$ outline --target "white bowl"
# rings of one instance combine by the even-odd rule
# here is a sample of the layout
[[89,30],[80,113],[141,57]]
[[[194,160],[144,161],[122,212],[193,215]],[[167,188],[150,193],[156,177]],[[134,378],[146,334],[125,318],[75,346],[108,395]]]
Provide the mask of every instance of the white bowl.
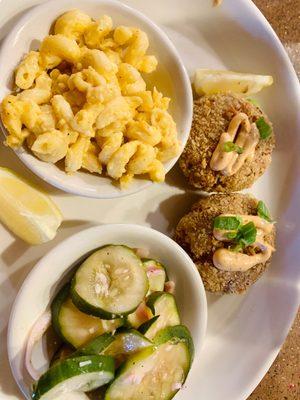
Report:
[[[16,298],[11,314],[8,330],[8,354],[11,368],[15,379],[19,387],[26,398],[30,399],[29,391],[31,382],[24,370],[24,350],[30,329],[39,316],[48,308],[54,295],[61,286],[64,278],[82,256],[99,247],[108,243],[123,244],[133,247],[149,249],[150,256],[159,260],[165,265],[168,273],[169,279],[175,281],[176,285],[175,295],[182,321],[190,330],[195,344],[195,359],[199,357],[199,353],[202,346],[206,330],[207,318],[207,307],[205,291],[199,274],[193,262],[180,246],[164,234],[144,226],[125,224],[113,224],[94,227],[80,232],[69,238],[50,251],[35,267],[26,278]],[[35,360],[40,365],[46,362],[41,355],[40,360]],[[190,384],[188,379],[186,385]]]
[[[54,20],[63,13],[71,9],[78,8],[87,13],[94,18],[99,18],[103,13],[112,16],[115,25],[121,24],[139,27],[148,34],[150,42],[149,54],[155,54],[159,61],[159,66],[156,72],[152,75],[151,79],[164,94],[172,98],[170,110],[177,125],[182,152],[188,137],[192,119],[192,93],[189,78],[175,47],[164,32],[148,18],[139,12],[117,1],[109,0],[54,0],[41,4],[28,11],[18,22],[3,42],[0,52],[0,100],[11,91],[13,72],[24,54],[39,47],[39,43],[49,32],[50,27]],[[78,195],[97,198],[111,198],[120,197],[140,191],[151,184],[149,180],[136,179],[128,189],[121,190],[111,182],[110,178],[102,177],[82,172],[78,172],[72,175],[68,175],[53,164],[46,163],[36,158],[24,147],[15,152],[25,165],[41,178],[52,185],[64,191]],[[177,160],[179,156],[165,163],[166,172],[170,170]]]

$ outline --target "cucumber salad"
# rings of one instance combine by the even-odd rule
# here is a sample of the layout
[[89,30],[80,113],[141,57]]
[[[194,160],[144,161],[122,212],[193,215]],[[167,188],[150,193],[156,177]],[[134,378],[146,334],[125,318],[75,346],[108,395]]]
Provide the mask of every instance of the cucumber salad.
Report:
[[[125,400],[170,400],[182,388],[192,364],[194,350],[193,341],[188,328],[181,323],[174,295],[175,284],[168,280],[167,270],[159,261],[144,257],[145,251],[124,246],[109,244],[95,251],[77,268],[70,281],[63,286],[52,301],[50,310],[40,317],[32,329],[27,344],[25,361],[28,372],[35,381],[32,387],[32,400],[82,400],[86,399]],[[56,352],[51,356],[48,370],[41,374],[33,368],[31,359],[34,345],[40,340],[50,326],[55,333]]]

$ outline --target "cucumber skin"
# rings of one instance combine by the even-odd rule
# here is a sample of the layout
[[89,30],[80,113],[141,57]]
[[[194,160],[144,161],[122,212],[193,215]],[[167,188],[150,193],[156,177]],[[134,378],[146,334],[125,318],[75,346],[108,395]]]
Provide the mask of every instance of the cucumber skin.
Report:
[[150,340],[145,337],[142,333],[135,329],[123,330],[122,331],[122,327],[118,332],[117,334],[123,334],[128,333],[126,334],[134,335],[139,337],[146,342],[150,343],[148,344],[150,345],[146,347],[149,347],[153,345],[153,344]]
[[[110,388],[114,385],[115,381],[129,368],[141,359],[145,358],[152,355],[157,349],[159,345],[153,345],[155,346],[148,347],[143,350],[140,352],[130,357],[117,371],[114,379],[109,385],[105,395],[105,400],[111,400],[110,394],[109,392]],[[185,375],[183,383],[184,383],[189,373],[192,362],[190,361],[188,368],[185,371]],[[177,390],[177,391],[169,396],[168,399],[169,400],[173,399],[180,389]],[[191,356],[188,347],[185,342],[184,342],[186,346],[185,347],[190,359],[191,359]],[[160,343],[163,344],[169,340],[165,340],[167,341]]]
[[71,284],[71,288],[70,292],[71,298],[75,306],[82,312],[89,315],[97,317],[101,319],[107,320],[118,319],[125,319],[126,316],[132,313],[136,310],[138,306],[129,311],[125,313],[120,314],[112,313],[106,311],[98,307],[96,307],[86,302],[83,298],[79,296],[75,289],[76,284],[76,280],[74,276]]
[[143,263],[143,264],[148,262],[151,261],[158,265],[165,271],[166,277],[166,281],[170,280],[169,279],[166,267],[165,266],[165,265],[154,259],[148,258],[143,258],[141,259]]
[[127,328],[126,326],[122,326],[124,327],[121,327],[117,330],[116,335],[120,334],[124,334],[128,333],[129,334],[133,334],[140,337],[146,341],[150,343],[152,342],[149,339],[145,338],[143,334],[138,330],[133,328]]
[[[74,353],[69,356],[73,358],[77,356],[84,355],[91,355],[95,354],[102,355],[108,355],[114,358],[116,368],[118,368],[128,357],[141,351],[148,347],[153,347],[153,343],[141,334],[141,333],[134,329],[127,329],[123,327],[118,329],[116,334],[106,333],[97,337],[93,339],[88,343],[80,348]],[[111,346],[116,342],[118,347],[118,341],[119,337],[124,335],[135,335],[148,344],[147,346],[141,347],[137,347],[131,352],[125,352],[124,347],[118,348],[117,346],[118,351],[111,352]]]
[[151,341],[143,336],[140,332],[134,329],[128,329],[121,327],[114,336],[109,333],[105,333],[93,339],[85,345],[77,349],[71,356],[72,358],[77,356],[98,354],[99,355],[109,347],[118,337],[118,335],[131,334],[141,337],[144,341],[149,343],[149,347],[152,343]]
[[115,337],[111,334],[109,333],[105,333],[101,335],[91,340],[91,341],[77,349],[75,353],[73,353],[72,357],[84,355],[94,355],[92,354],[100,355],[109,345],[115,341]]
[[153,343],[150,341],[139,332],[133,329],[129,330],[126,330],[122,332],[118,332],[115,336],[115,341],[109,346],[104,350],[102,354],[112,356],[115,360],[115,364],[117,369],[130,357],[134,354],[138,353],[149,347],[153,347]]
[[[176,321],[179,325],[180,319],[175,298],[172,294],[164,292],[162,292],[156,291],[158,292],[154,292],[147,298],[146,303],[147,307],[149,307],[152,312],[155,316],[151,319],[140,326],[139,330],[147,337],[148,330],[151,329],[152,325],[155,323],[158,318],[163,318],[162,314],[161,316],[156,314],[155,305],[158,300],[162,297],[164,296],[169,298],[173,301],[174,305],[174,310],[176,311],[178,318],[178,322]],[[149,337],[150,340],[153,340],[153,337]]]
[[149,289],[147,293],[147,297],[148,296],[156,291],[164,291],[164,287],[165,283],[168,279],[167,273],[165,268],[162,264],[157,261],[153,259],[143,258],[145,259],[142,259],[143,264],[146,270],[147,276],[148,276],[147,267],[147,263],[149,263],[149,262],[155,265],[157,269],[158,270],[162,271],[164,274],[164,279],[161,286],[158,289],[156,285],[154,289],[153,287],[153,280],[157,278],[155,277],[148,277],[149,282]]
[[68,283],[63,286],[55,297],[51,305],[52,325],[55,331],[60,338],[66,343],[74,349],[75,347],[64,337],[59,321],[59,316],[61,307],[68,297],[70,292],[70,283]]
[[154,346],[158,346],[165,343],[169,341],[174,342],[184,342],[188,349],[190,356],[190,365],[192,364],[194,357],[194,345],[192,337],[190,332],[186,326],[182,325],[178,325],[174,326],[170,326],[163,329],[159,331],[156,335],[153,340]]
[[146,305],[150,308],[153,314],[155,315],[155,302],[162,296],[166,296],[171,297],[175,300],[174,301],[177,313],[179,315],[175,298],[172,294],[166,292],[160,291],[161,292],[157,291],[158,292],[154,292],[147,298],[146,303]]
[[[51,305],[52,323],[54,330],[64,343],[68,344],[74,351],[77,350],[75,346],[63,335],[63,329],[62,329],[60,324],[59,319],[60,310],[65,301],[67,300],[70,294],[70,286],[71,286],[70,282],[63,286],[55,297]],[[123,326],[125,322],[125,319],[122,319],[122,325],[120,326]],[[89,354],[87,353],[82,353],[85,354]],[[96,353],[91,353],[94,354]]]
[[[70,295],[75,306],[81,311],[89,315],[95,316],[104,319],[109,320],[114,319],[123,318],[132,313],[138,308],[139,304],[137,306],[130,310],[121,314],[111,313],[100,308],[92,305],[88,303],[80,296],[78,294],[75,289],[76,285],[76,272],[71,282]],[[110,245],[105,245],[99,248],[94,252],[89,256],[91,256],[97,251],[102,249],[106,247],[120,246],[124,247],[129,250],[140,260],[141,266],[144,270],[144,266],[141,260],[134,252],[131,248],[125,245],[120,245],[108,244]],[[149,283],[145,293],[146,294],[149,288]],[[77,268],[79,269],[82,264]],[[87,261],[88,257],[87,259],[83,262]],[[147,280],[148,283],[148,277]]]
[[[149,320],[143,323],[139,328],[139,332],[144,335],[148,330],[156,321],[159,317],[159,315],[158,315],[156,316],[155,316]],[[145,338],[148,340],[150,339]]]
[[144,340],[150,343],[152,343],[150,340],[145,337],[144,336],[140,331],[136,329],[131,327],[128,327],[125,325],[117,329],[117,330],[114,336],[117,336],[123,334],[132,334],[140,337]]
[[[34,400],[38,400],[46,393],[50,390],[56,385],[62,382],[67,379],[71,378],[78,375],[78,371],[79,369],[85,373],[100,372],[99,368],[99,364],[101,364],[101,369],[112,374],[112,380],[114,377],[115,366],[114,359],[109,356],[91,355],[89,356],[82,356],[74,358],[69,358],[57,364],[52,367],[42,375],[35,386],[34,390],[31,397]],[[92,360],[91,364],[79,367],[79,362],[89,361],[87,360]]]
[[[142,324],[143,325],[146,322],[153,317],[153,314],[151,310],[149,308],[150,312],[148,313],[152,315],[149,315],[149,319],[148,319],[144,322],[137,325],[133,322],[133,323],[129,321],[130,314],[127,316],[126,317],[124,323],[124,327],[128,329],[133,329],[138,330]],[[150,307],[145,306],[148,308]]]
[[155,346],[151,346],[134,355],[129,358],[126,362],[122,364],[120,368],[118,368],[114,379],[108,387],[108,388],[105,394],[105,399],[103,400],[111,400],[111,398],[109,392],[110,387],[112,386],[117,379],[119,377],[124,373],[122,372],[126,372],[127,368],[131,366],[133,360],[139,359],[140,357],[143,358],[149,356],[155,351]]

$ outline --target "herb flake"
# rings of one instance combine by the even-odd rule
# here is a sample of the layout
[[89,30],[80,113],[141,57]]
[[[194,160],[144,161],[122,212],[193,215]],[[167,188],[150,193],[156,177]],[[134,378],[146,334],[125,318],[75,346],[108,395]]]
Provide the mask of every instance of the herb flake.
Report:
[[229,142],[225,142],[223,146],[223,151],[228,152],[232,152],[234,151],[239,154],[242,154],[244,150],[243,149],[243,148],[235,144],[234,142],[228,141]]
[[239,244],[244,248],[251,245],[252,244],[256,241],[257,231],[256,227],[253,222],[248,222],[248,223],[240,227],[237,234],[235,241],[238,245]]
[[241,219],[236,216],[219,216],[214,219],[214,223],[213,225],[214,229],[227,230],[238,230],[242,223]]
[[227,239],[231,240],[236,238],[237,234],[237,233],[236,229],[235,231],[228,232],[226,235]]
[[266,139],[272,134],[272,129],[270,125],[265,121],[264,117],[260,117],[256,122],[256,125],[259,131],[261,139],[265,140]]
[[273,222],[272,221],[271,215],[269,210],[263,201],[259,201],[258,203],[257,210],[257,215],[262,218],[269,222]]

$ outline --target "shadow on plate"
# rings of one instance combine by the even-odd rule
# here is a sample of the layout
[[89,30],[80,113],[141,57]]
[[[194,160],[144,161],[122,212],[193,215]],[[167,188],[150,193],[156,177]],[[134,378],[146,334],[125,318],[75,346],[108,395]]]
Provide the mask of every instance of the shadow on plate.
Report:
[[21,396],[17,386],[14,381],[9,365],[7,350],[7,325],[13,301],[19,288],[29,272],[40,259],[36,258],[10,274],[8,278],[0,285],[0,292],[5,295],[2,297],[8,300],[4,303],[1,304],[0,322],[1,327],[0,340],[0,350],[1,354],[0,365],[0,392],[14,398],[21,398]]
[[93,221],[77,220],[67,220],[62,222],[62,223],[55,238],[48,242],[40,245],[34,246],[28,244],[16,236],[5,227],[8,233],[14,237],[14,241],[2,252],[1,257],[4,262],[8,267],[15,263],[30,249],[36,249],[38,253],[41,257],[63,240],[72,235],[84,229],[97,225]]
[[[3,167],[11,169],[22,177],[27,180],[39,189],[45,191],[48,195],[65,196],[72,196],[64,192],[55,188],[38,177],[29,170],[20,160],[13,150],[5,146],[1,143],[4,141],[4,136],[0,134],[0,151],[1,167]],[[1,127],[3,129],[2,124]]]
[[21,395],[15,382],[11,371],[9,367],[9,363],[8,358],[6,342],[7,333],[7,329],[4,329],[0,335],[0,353],[1,351],[0,368],[1,372],[0,377],[0,389],[1,393],[10,397],[15,398],[21,398]]
[[[180,220],[184,215],[190,211],[192,205],[203,197],[203,195],[199,193],[195,192],[188,192],[181,194],[173,195],[160,203],[155,211],[151,212],[147,215],[146,220],[151,226],[153,228],[160,231],[164,231],[166,230],[169,235],[172,235],[175,228]],[[164,225],[167,221],[167,226]]]
[[201,190],[195,188],[190,185],[187,180],[180,168],[178,162],[177,162],[170,172],[166,175],[165,182],[168,186],[172,187],[176,187],[179,189],[181,189],[192,193],[196,193],[200,194],[204,196],[206,193],[201,191]]

